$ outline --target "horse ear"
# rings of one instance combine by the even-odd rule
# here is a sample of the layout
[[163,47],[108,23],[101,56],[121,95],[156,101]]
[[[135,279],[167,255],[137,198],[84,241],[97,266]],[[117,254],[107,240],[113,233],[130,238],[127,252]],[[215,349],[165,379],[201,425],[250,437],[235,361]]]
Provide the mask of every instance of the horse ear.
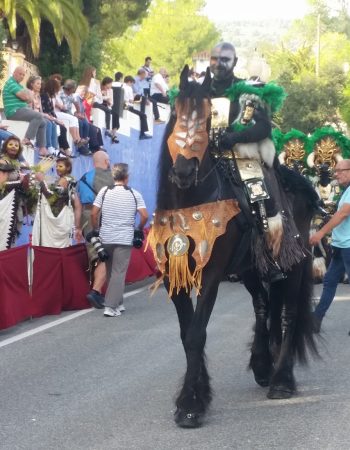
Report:
[[211,74],[210,69],[211,68],[207,67],[206,72],[206,74],[202,84],[202,88],[205,93],[209,93],[210,89],[211,81]]
[[188,84],[189,66],[186,64],[183,69],[180,76],[180,87],[179,85],[180,90],[185,90]]

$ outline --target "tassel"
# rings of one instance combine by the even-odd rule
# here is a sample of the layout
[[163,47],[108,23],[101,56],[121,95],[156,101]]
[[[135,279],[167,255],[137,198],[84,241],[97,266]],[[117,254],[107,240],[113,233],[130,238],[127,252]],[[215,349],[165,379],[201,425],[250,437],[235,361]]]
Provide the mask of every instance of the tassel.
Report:
[[186,290],[186,293],[190,293],[193,285],[193,278],[188,265],[188,253],[178,256],[169,255],[169,272],[168,274],[170,286],[169,287],[169,295],[171,295],[176,288],[176,294],[178,294],[182,287]]
[[306,256],[304,252],[305,248],[299,236],[295,235],[296,231],[293,221],[287,218],[283,219],[283,237],[280,250],[277,261],[283,271],[287,271],[291,269],[294,265],[299,263]]

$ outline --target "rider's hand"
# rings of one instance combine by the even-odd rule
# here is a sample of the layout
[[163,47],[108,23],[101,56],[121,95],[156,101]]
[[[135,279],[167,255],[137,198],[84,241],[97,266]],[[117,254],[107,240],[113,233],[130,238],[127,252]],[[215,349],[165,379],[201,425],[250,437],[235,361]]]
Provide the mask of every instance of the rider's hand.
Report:
[[222,150],[228,150],[232,149],[233,145],[235,145],[238,141],[238,134],[235,132],[225,132],[221,137],[219,143],[219,148]]

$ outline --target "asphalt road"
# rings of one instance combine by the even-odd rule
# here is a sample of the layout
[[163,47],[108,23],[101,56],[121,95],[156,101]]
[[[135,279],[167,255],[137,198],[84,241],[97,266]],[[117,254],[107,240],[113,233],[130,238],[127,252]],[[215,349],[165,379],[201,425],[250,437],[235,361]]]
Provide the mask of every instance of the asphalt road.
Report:
[[[186,430],[177,428],[173,420],[173,398],[184,371],[185,359],[179,336],[178,323],[173,305],[167,301],[164,290],[160,289],[152,299],[146,290],[130,296],[124,301],[128,311],[121,317],[105,319],[98,310],[84,312],[77,317],[69,313],[60,316],[34,320],[0,333],[0,450],[112,450],[116,449],[159,450],[202,449],[350,449],[350,443],[350,319],[350,287],[343,284],[338,291],[338,300],[334,303],[324,324],[324,343],[320,345],[322,361],[311,361],[308,368],[297,368],[296,373],[299,389],[298,395],[291,400],[279,401],[266,399],[266,390],[256,385],[251,374],[246,369],[249,357],[247,346],[250,339],[253,320],[251,300],[241,284],[221,283],[219,294],[208,329],[207,349],[209,368],[215,393],[211,409],[204,426],[200,429]],[[68,321],[57,324],[57,318]]]

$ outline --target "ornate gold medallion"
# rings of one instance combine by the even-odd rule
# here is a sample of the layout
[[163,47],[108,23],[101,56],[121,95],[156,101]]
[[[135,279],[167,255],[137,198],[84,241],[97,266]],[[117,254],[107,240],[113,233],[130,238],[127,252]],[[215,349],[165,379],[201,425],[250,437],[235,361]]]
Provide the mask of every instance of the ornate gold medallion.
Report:
[[181,256],[187,253],[190,245],[189,240],[186,235],[182,234],[183,233],[179,233],[174,235],[169,239],[167,246],[167,249],[171,256]]

